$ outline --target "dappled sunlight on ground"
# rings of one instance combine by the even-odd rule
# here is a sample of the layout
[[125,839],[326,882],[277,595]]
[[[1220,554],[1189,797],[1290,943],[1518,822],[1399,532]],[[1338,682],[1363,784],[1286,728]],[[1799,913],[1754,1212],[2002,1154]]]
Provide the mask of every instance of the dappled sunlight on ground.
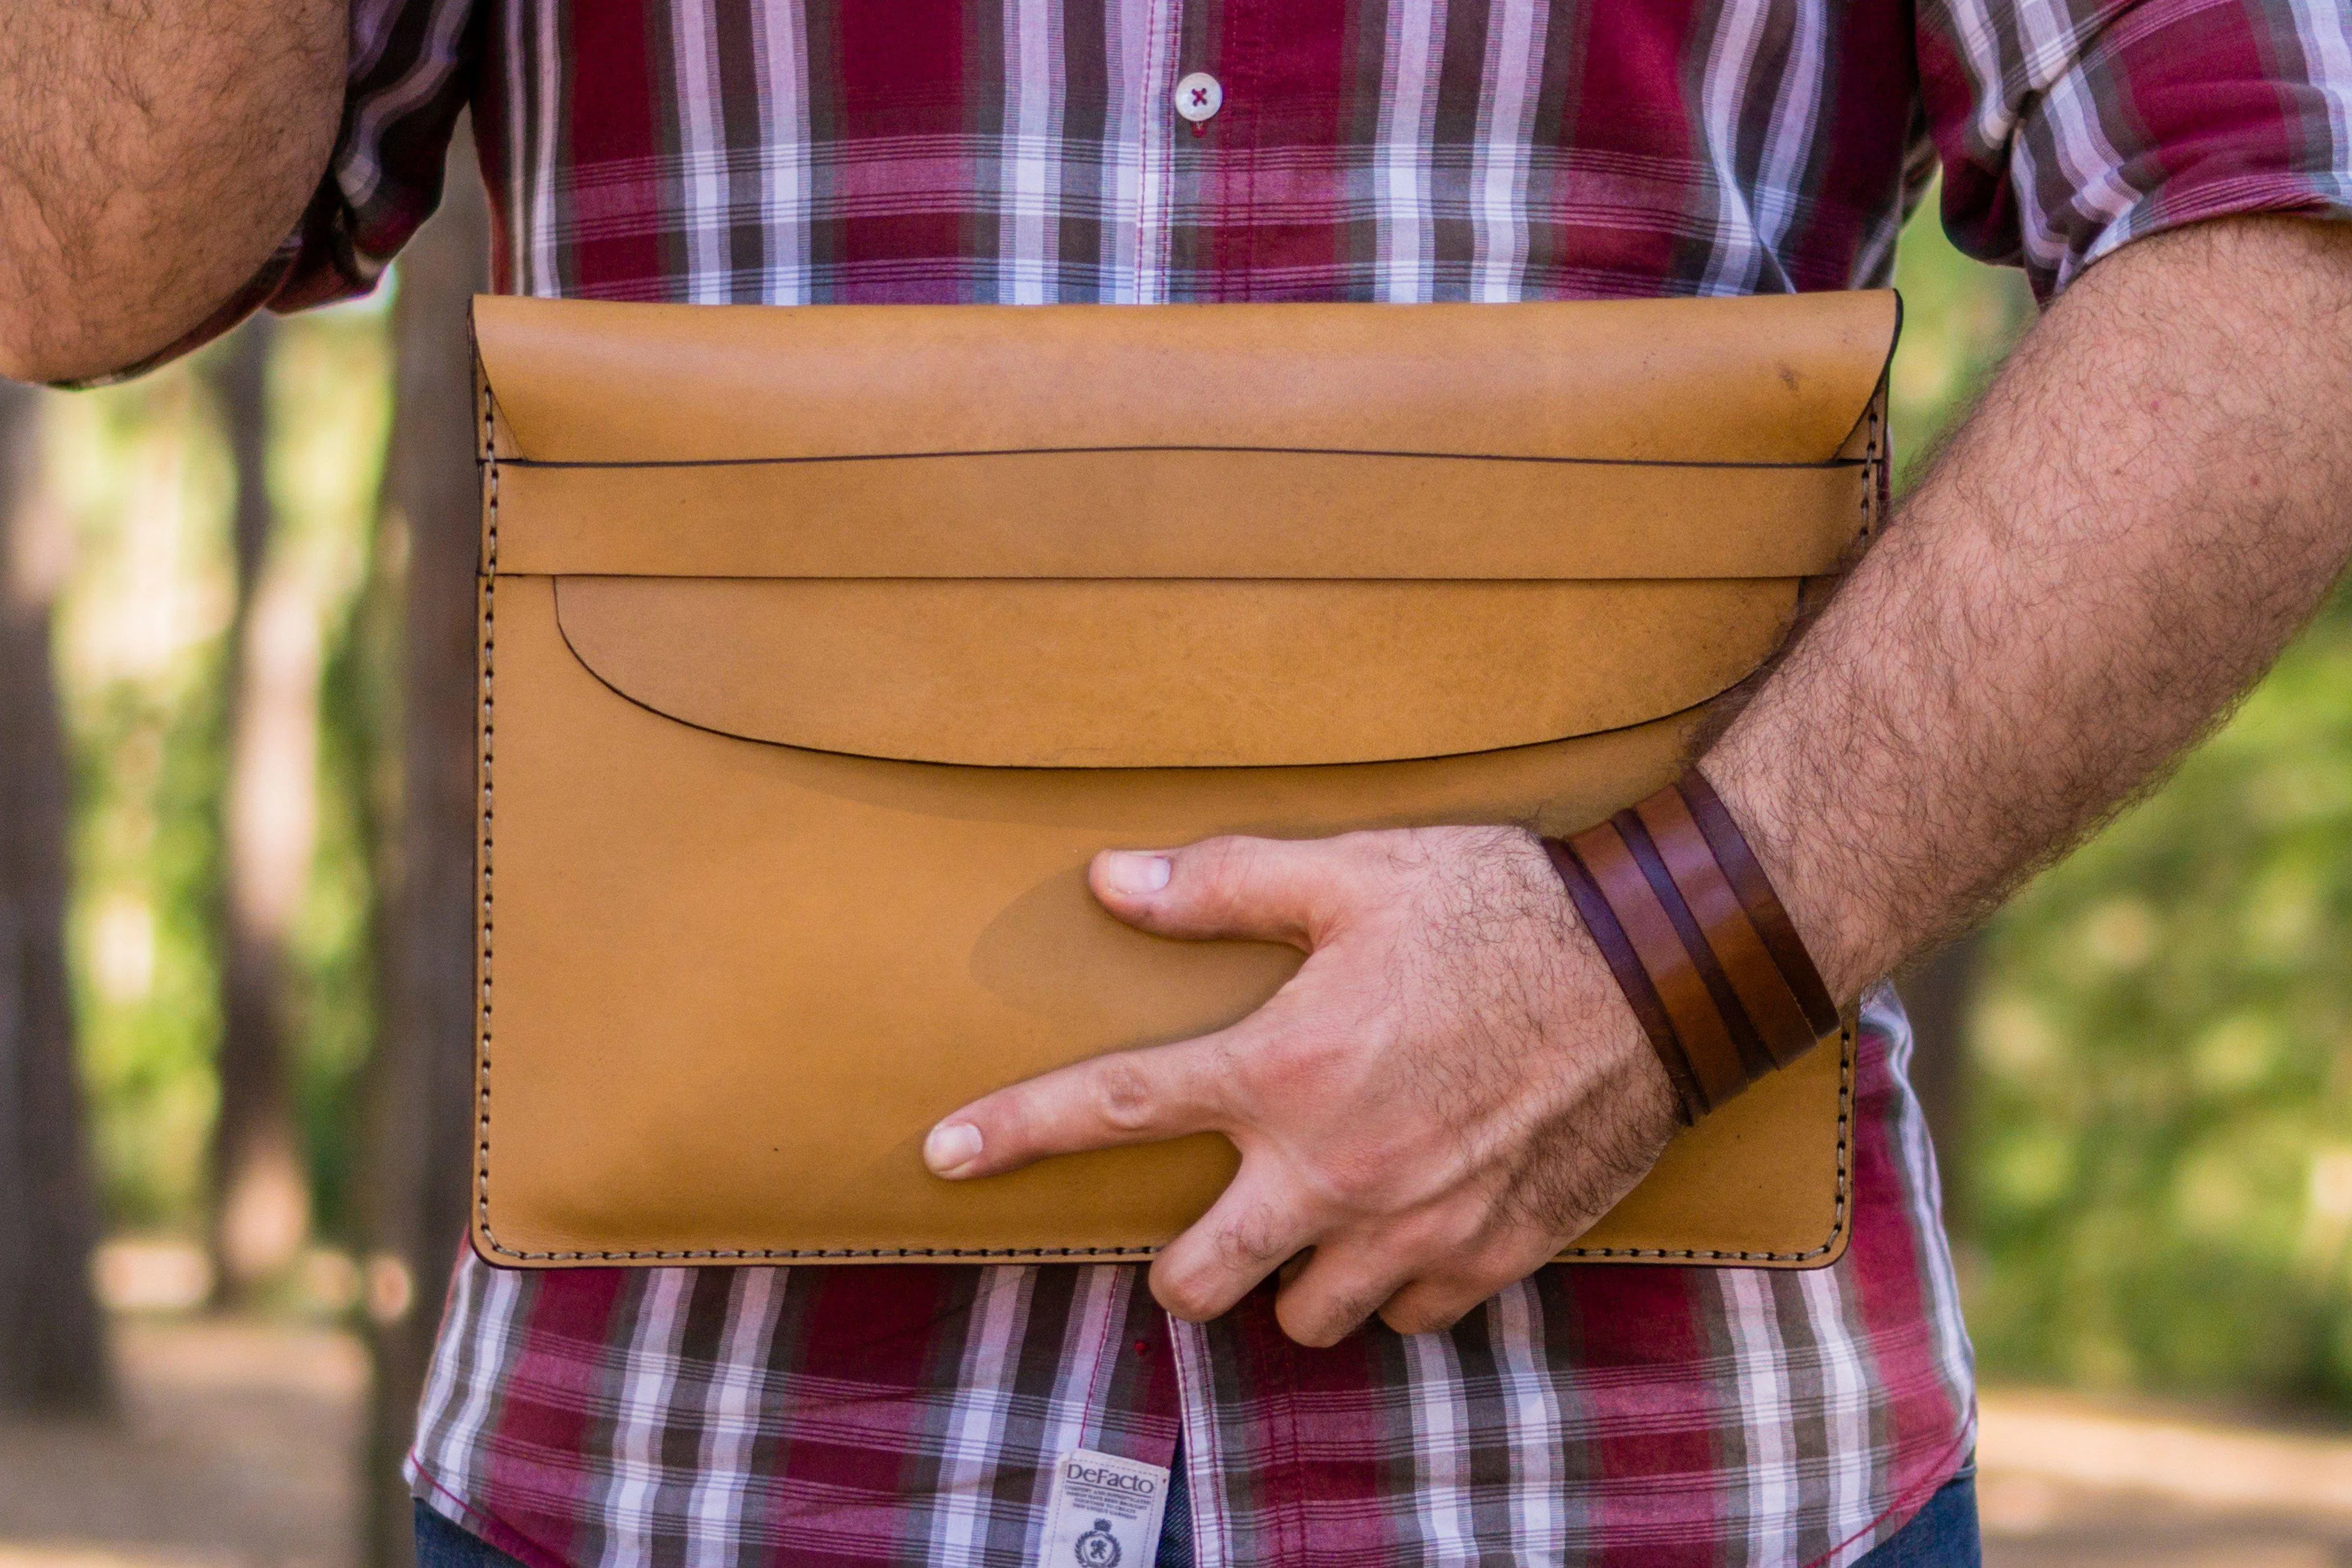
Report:
[[2107,1403],[2043,1392],[1996,1390],[1982,1398],[1979,1498],[1989,1566],[2002,1568],[2342,1568],[2352,1563],[2352,1433],[2285,1430],[2140,1403]]
[[116,1421],[0,1422],[0,1568],[348,1568],[355,1562],[356,1458],[367,1361],[355,1337],[317,1328],[184,1318],[121,1321],[116,1336],[124,1408]]

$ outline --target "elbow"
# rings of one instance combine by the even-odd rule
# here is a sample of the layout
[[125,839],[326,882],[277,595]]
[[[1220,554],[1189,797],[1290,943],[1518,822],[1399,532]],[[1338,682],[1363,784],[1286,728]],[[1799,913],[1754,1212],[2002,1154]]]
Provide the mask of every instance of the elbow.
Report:
[[47,327],[25,302],[10,300],[0,303],[0,378],[16,382],[37,383],[75,379],[68,366],[70,353],[60,353],[54,329]]
[[[162,361],[181,346],[193,347],[208,313],[203,308],[173,311],[78,308],[62,301],[19,298],[0,299],[0,379],[68,388],[129,375]],[[225,299],[210,307],[214,315],[226,307]]]
[[136,352],[110,352],[103,346],[59,342],[54,333],[30,331],[13,319],[0,323],[0,379],[28,383],[68,386],[98,381],[140,362]]
[[274,168],[204,172],[189,154],[164,174],[123,181],[80,202],[46,207],[0,177],[0,377],[47,384],[82,384],[138,372],[201,343],[268,298],[293,257],[284,250],[320,185],[335,120],[324,111],[308,122],[299,152],[281,157]]
[[65,242],[28,243],[27,231],[0,225],[0,378],[68,388],[138,373],[205,341],[267,297],[278,276],[272,254],[293,223],[280,206],[224,235],[190,223],[118,222]]
[[69,388],[130,373],[156,361],[194,330],[194,321],[177,330],[146,314],[80,312],[41,299],[0,299],[0,379]]

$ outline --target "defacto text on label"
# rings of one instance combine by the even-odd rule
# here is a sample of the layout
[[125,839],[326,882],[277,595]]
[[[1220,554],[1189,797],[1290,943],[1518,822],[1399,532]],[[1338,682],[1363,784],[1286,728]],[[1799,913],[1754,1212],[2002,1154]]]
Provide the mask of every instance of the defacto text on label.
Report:
[[1170,1476],[1169,1469],[1079,1448],[1061,1457],[1055,1472],[1040,1568],[1150,1568],[1156,1554]]

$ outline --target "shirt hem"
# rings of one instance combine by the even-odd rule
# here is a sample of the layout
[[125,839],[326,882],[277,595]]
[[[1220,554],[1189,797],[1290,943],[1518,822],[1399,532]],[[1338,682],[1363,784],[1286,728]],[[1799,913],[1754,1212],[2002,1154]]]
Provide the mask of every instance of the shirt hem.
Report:
[[1807,1562],[1802,1568],[1843,1568],[1864,1556],[1910,1521],[1940,1489],[1960,1473],[1975,1443],[1977,1419],[1972,1402],[1969,1419],[1927,1473],[1927,1478],[1901,1493],[1893,1503],[1866,1524],[1826,1552]]
[[530,1568],[575,1568],[566,1557],[550,1551],[485,1510],[470,1503],[442,1484],[412,1454],[407,1467],[411,1497],[445,1519]]

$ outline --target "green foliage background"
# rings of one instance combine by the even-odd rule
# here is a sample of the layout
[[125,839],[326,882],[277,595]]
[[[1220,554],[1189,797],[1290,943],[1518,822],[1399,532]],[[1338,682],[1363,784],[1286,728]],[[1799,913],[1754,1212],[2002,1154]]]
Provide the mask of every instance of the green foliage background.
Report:
[[2352,603],[2340,593],[2240,711],[2158,792],[2035,885],[1999,920],[1972,1031],[1979,1134],[1971,1160],[1979,1269],[1970,1322],[1989,1366],[2093,1385],[2228,1391],[2352,1406]]
[[[68,931],[93,1144],[107,1215],[115,1229],[197,1233],[205,1206],[205,1147],[214,1112],[227,678],[225,633],[234,594],[229,527],[236,484],[208,376],[218,348],[134,383],[51,400],[47,410],[47,496],[72,549],[56,625],[61,696],[73,760],[75,886]],[[331,1239],[347,1233],[357,1078],[372,1033],[368,820],[373,800],[362,590],[376,539],[376,490],[390,413],[386,312],[375,303],[281,323],[271,355],[269,483],[281,521],[264,570],[293,573],[319,616],[322,660],[316,841],[307,892],[292,939],[291,993],[284,998],[320,1231]]]
[[[1992,926],[1972,1029],[1970,1145],[1945,1155],[1967,1197],[1961,1249],[1981,1360],[1991,1375],[2321,1402],[2352,1412],[2352,603],[2339,597],[2240,712],[2163,789],[2027,891]],[[179,367],[141,382],[52,404],[52,494],[76,549],[58,633],[77,772],[75,946],[87,1071],[107,1205],[117,1228],[194,1233],[204,1212],[203,1148],[212,1110],[226,570],[226,465],[200,367]],[[371,1030],[368,821],[380,806],[387,608],[367,591],[373,559],[397,547],[397,529],[378,530],[374,497],[388,414],[386,319],[380,305],[287,323],[275,351],[273,484],[289,525],[278,544],[310,572],[323,639],[318,844],[290,998],[319,1222],[330,1239],[348,1232],[356,1082]],[[1894,373],[1895,427],[1904,477],[1963,410],[2033,313],[2018,279],[1958,256],[1935,225],[1932,204],[1906,234],[1899,265],[1907,326]]]
[[[2340,591],[2242,706],[2157,791],[2032,885],[1991,924],[1969,1028],[1969,1147],[1946,1154],[1963,1197],[1961,1246],[1972,1333],[1988,1374],[2098,1386],[2159,1389],[2352,1408],[2352,600]],[[2032,312],[2020,281],[1959,256],[1934,224],[1931,206],[1907,231],[1899,262],[1907,327],[1892,388],[1905,475],[1969,402]]]

